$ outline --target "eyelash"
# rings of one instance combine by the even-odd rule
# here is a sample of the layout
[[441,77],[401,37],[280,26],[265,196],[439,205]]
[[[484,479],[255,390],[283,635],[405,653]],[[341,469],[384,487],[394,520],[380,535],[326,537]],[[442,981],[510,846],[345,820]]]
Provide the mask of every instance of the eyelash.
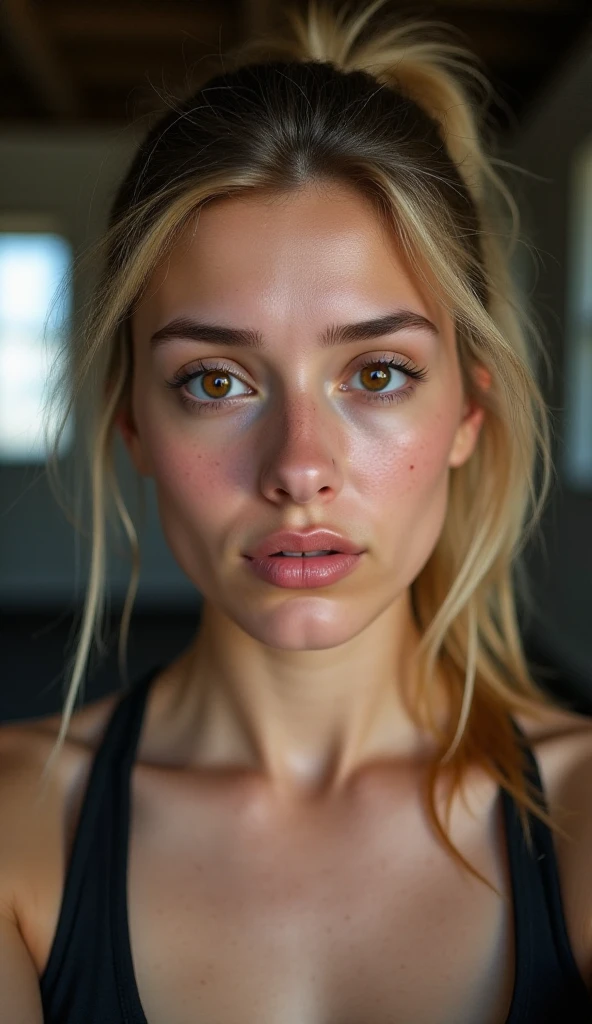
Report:
[[[401,360],[389,355],[383,358],[371,357],[357,367],[353,373],[359,372],[368,366],[377,365],[384,365],[401,370],[416,382],[412,386],[398,392],[382,393],[361,392],[366,400],[370,402],[379,401],[385,402],[400,401],[412,395],[415,391],[418,383],[428,379],[428,372],[426,368],[417,368],[408,360]],[[247,384],[232,368],[222,362],[212,366],[205,366],[202,361],[198,359],[197,364],[198,370],[178,370],[171,379],[165,382],[165,387],[173,389],[179,389],[192,380],[197,378],[203,374],[217,371],[226,373]],[[180,392],[180,401],[193,412],[198,413],[215,410],[234,401],[232,398],[215,399],[208,401],[189,397]],[[242,398],[247,396],[237,396]]]

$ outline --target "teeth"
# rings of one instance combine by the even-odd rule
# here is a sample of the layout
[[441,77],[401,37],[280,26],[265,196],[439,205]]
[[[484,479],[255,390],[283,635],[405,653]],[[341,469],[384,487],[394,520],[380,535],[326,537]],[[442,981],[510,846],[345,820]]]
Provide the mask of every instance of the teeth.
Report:
[[293,552],[283,551],[279,552],[280,555],[290,557],[306,557],[323,555],[327,555],[331,553],[330,549],[328,550],[322,550],[310,552]]

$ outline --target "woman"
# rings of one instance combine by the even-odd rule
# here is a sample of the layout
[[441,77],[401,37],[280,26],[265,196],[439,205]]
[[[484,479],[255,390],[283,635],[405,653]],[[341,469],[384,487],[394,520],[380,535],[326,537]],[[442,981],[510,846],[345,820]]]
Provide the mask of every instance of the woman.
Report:
[[[546,498],[551,470],[545,406],[533,373],[528,325],[512,290],[498,197],[505,192],[480,138],[465,55],[418,24],[368,28],[379,2],[348,18],[312,8],[288,41],[269,40],[240,54],[151,130],[119,190],[106,243],[105,273],[77,358],[72,398],[91,411],[93,554],[87,599],[63,715],[2,728],[0,1018],[15,1024],[194,1024],[279,1024],[514,1024],[592,1020],[591,731],[588,720],[554,704],[532,680],[521,646],[517,615],[518,556]],[[119,430],[137,474],[154,480],[162,526],[173,556],[204,598],[195,640],[175,659],[115,695],[73,711],[104,599],[105,502],[111,493],[136,557],[121,630],[123,652],[138,574],[138,540],[111,470],[110,451]]]

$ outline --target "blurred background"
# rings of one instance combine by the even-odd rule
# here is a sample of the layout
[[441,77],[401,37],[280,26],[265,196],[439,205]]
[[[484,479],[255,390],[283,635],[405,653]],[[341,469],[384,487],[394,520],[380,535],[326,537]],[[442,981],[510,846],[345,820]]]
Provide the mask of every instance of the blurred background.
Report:
[[[0,721],[42,715],[61,708],[66,660],[80,616],[88,565],[88,539],[78,539],[50,491],[44,471],[40,416],[51,355],[78,329],[97,269],[92,263],[72,264],[91,247],[103,229],[113,193],[150,121],[220,52],[277,20],[279,4],[264,0],[0,0]],[[592,708],[592,8],[589,0],[459,0],[400,5],[401,14],[434,18],[455,27],[459,38],[479,56],[500,98],[486,112],[501,157],[530,173],[504,172],[517,197],[527,240],[516,252],[515,274],[533,303],[550,352],[552,374],[541,368],[543,389],[552,412],[557,483],[543,519],[541,536],[527,548],[527,565],[537,603],[537,614],[522,617],[523,636],[535,676],[564,702],[589,714]],[[190,639],[198,624],[200,599],[173,560],[161,534],[153,491],[146,481],[146,516],[141,530],[142,574],[131,628],[128,665],[131,678],[171,659]],[[85,681],[86,701],[120,687],[116,655],[118,622],[130,570],[124,543],[112,543],[109,562],[108,649],[103,657],[94,657]],[[137,506],[132,469],[120,444],[116,460],[132,512]],[[63,437],[63,465],[73,464],[77,441],[75,421]],[[74,264],[71,287],[55,290]]]

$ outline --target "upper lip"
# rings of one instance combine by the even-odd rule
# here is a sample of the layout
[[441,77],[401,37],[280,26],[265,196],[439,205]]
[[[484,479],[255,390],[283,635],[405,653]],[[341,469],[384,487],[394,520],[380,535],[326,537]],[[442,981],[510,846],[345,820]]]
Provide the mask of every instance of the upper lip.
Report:
[[319,550],[333,550],[341,553],[356,554],[361,553],[363,549],[361,547],[335,531],[323,529],[319,529],[308,532],[279,531],[269,535],[253,548],[246,552],[248,557],[262,557],[274,554],[280,551],[301,552],[307,552]]

